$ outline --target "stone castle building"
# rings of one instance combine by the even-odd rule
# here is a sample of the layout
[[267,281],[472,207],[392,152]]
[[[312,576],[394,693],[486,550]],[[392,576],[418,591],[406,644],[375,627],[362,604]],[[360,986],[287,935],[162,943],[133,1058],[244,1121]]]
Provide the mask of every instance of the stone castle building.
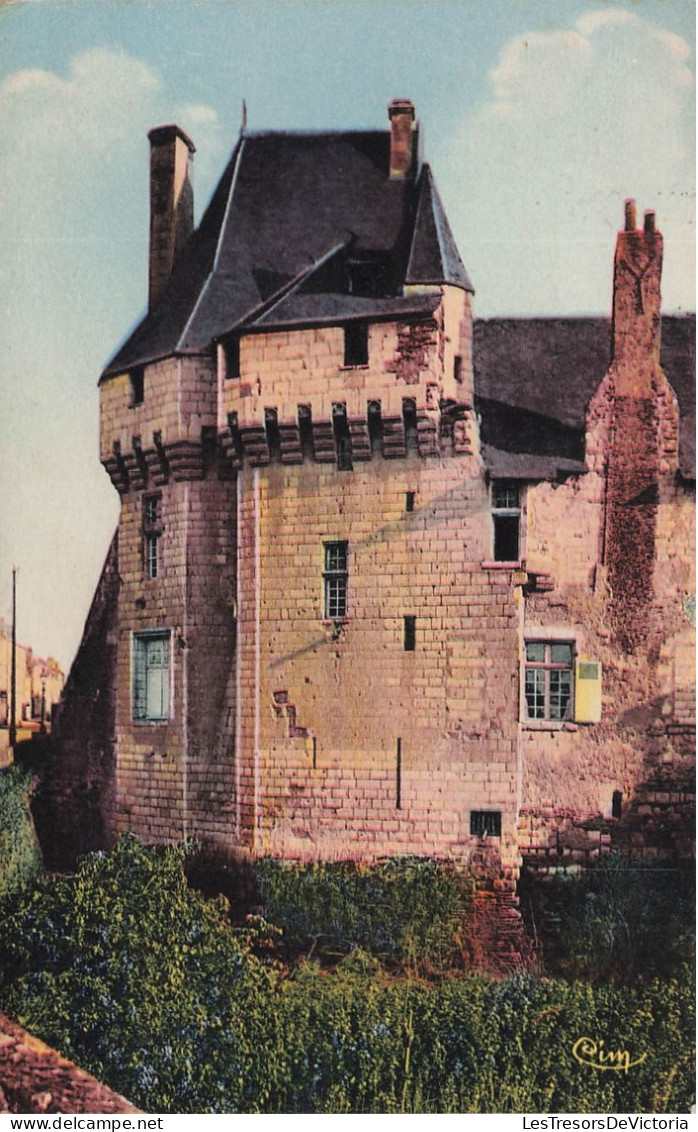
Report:
[[150,308],[101,376],[101,459],[121,499],[121,519],[68,685],[59,724],[64,817],[95,844],[128,829],[151,841],[197,837],[220,850],[307,860],[413,854],[460,858],[511,878],[522,862],[579,861],[613,843],[650,855],[681,855],[688,849],[694,733],[694,319],[660,317],[661,235],[650,212],[640,228],[630,201],[615,254],[612,319],[472,319],[473,287],[456,247],[429,166],[423,162],[412,103],[394,100],[386,132],[243,133],[197,230],[193,230],[192,141],[175,125],[151,131]]

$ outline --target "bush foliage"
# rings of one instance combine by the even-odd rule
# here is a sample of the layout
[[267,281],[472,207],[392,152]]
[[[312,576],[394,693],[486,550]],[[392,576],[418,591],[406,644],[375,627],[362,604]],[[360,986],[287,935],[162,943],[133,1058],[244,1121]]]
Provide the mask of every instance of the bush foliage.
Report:
[[[608,855],[577,877],[559,879],[540,888],[537,894],[543,897],[543,928],[546,933],[545,964],[549,971],[568,977],[627,984],[652,976],[673,977],[686,966],[693,967],[695,957],[695,875],[693,867],[652,867],[627,863],[614,855]],[[525,897],[522,902],[525,910],[528,902]]]
[[0,905],[18,894],[41,875],[43,867],[38,843],[29,806],[30,777],[15,766],[0,769]]
[[[230,926],[224,900],[206,900],[188,887],[184,872],[187,849],[150,850],[125,837],[112,855],[93,855],[73,878],[42,882],[13,912],[0,941],[2,1005],[26,1026],[149,1112],[305,1113],[686,1111],[693,1098],[691,1045],[694,1033],[690,980],[666,980],[628,989],[518,976],[500,981],[472,974],[430,982],[388,975],[376,957],[358,948],[330,973],[315,962],[302,962],[290,971],[254,956],[255,932]],[[604,1040],[607,1049],[627,1049],[638,1064],[627,1072],[603,1072],[575,1060],[573,1044],[583,1036]]]
[[261,892],[266,918],[282,928],[287,949],[296,954],[305,951],[346,954],[359,947],[388,964],[411,970],[443,971],[462,964],[462,939],[466,928],[469,896],[473,893],[471,879],[430,859],[396,858],[371,866],[340,862],[296,866],[265,858],[253,867]]

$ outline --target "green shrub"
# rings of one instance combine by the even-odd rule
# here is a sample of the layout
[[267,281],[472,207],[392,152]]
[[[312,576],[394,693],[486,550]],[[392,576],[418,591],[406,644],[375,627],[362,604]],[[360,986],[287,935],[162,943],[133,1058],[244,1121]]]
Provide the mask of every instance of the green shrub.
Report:
[[254,1026],[255,1010],[262,1010],[270,974],[249,952],[246,936],[227,927],[225,903],[204,900],[187,886],[183,868],[186,849],[148,850],[131,837],[123,837],[114,853],[89,856],[75,878],[46,881],[6,923],[0,953],[4,1008],[26,1026],[114,1088],[134,1098],[139,1105],[151,1111],[227,1111],[233,1079],[232,1108],[248,1105],[247,1087],[258,1052],[259,1035]]
[[473,880],[434,860],[398,857],[370,867],[346,862],[298,866],[267,859],[254,865],[267,919],[282,927],[287,947],[295,954],[311,949],[325,955],[334,952],[345,954],[360,946],[385,963],[416,969],[443,971],[461,964],[462,944]]
[[5,903],[35,881],[42,874],[43,868],[40,851],[29,807],[30,778],[25,772],[14,766],[0,769],[0,906]]
[[[357,948],[330,971],[315,962],[300,962],[288,977],[257,959],[250,949],[274,931],[260,920],[241,930],[230,926],[224,900],[206,900],[188,887],[184,871],[187,849],[147,849],[127,836],[112,854],[89,857],[75,877],[47,880],[24,896],[0,935],[0,982],[4,1009],[146,1111],[188,1113],[300,1113],[657,1112],[686,1111],[693,1099],[694,1012],[691,979],[655,981],[645,986],[622,988],[516,976],[499,982],[482,975],[454,976],[430,983],[387,974],[374,955]],[[628,1071],[603,1072],[574,1058],[574,1043],[586,1036],[605,1043],[606,1049],[627,1049],[636,1064]]]
[[681,867],[670,868],[629,864],[614,855],[604,858],[579,877],[559,879],[546,886],[544,916],[552,930],[547,932],[546,966],[551,973],[603,982],[611,980],[628,984],[638,979],[676,976],[686,965],[693,966],[695,951],[695,881],[693,868]]

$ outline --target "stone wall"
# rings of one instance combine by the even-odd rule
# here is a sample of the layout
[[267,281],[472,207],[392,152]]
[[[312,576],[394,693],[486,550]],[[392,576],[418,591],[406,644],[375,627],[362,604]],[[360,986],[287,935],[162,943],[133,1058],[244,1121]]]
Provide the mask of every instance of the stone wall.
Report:
[[651,860],[684,857],[691,852],[689,831],[694,810],[695,672],[695,490],[677,476],[678,418],[676,398],[659,365],[661,237],[648,222],[643,233],[632,228],[620,233],[616,255],[612,365],[588,406],[586,442],[588,474],[561,484],[529,487],[527,495],[527,559],[529,568],[548,572],[553,582],[549,592],[531,594],[526,601],[524,635],[548,630],[550,636],[573,635],[578,653],[603,664],[602,714],[599,723],[527,722],[522,702],[521,757],[523,770],[522,851],[538,868],[579,867],[600,852],[614,850]]
[[[242,560],[239,610],[241,709],[238,749],[242,759],[240,797],[253,800],[240,818],[241,835],[253,851],[304,859],[335,857],[367,858],[398,852],[466,856],[482,842],[470,835],[470,810],[499,810],[502,816],[501,854],[509,868],[517,861],[514,837],[518,786],[517,733],[519,608],[513,599],[511,572],[483,569],[491,544],[485,486],[474,457],[423,460],[416,454],[402,461],[371,460],[350,474],[311,462],[292,468],[245,469],[240,475]],[[323,615],[323,543],[342,540],[348,543],[348,604],[346,618],[334,623]],[[404,651],[404,617],[415,616],[415,650]],[[414,498],[414,511],[405,510],[408,491]]]

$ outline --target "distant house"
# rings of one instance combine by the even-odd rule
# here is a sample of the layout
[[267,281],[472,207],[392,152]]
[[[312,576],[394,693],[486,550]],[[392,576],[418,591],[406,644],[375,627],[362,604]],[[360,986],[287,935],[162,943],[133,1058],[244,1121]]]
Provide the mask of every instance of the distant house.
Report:
[[[17,643],[15,651],[15,722],[20,738],[25,738],[34,733],[49,729],[54,711],[60,701],[64,682],[64,675],[57,660],[52,657],[45,659],[34,656],[31,647]],[[0,618],[0,763],[9,760],[9,733],[11,712],[12,644],[12,630]]]
[[198,229],[193,231],[192,141],[175,125],[151,131],[150,299],[148,312],[101,376],[101,459],[122,501],[118,533],[66,694],[62,740],[73,753],[62,765],[78,796],[85,782],[98,799],[100,837],[107,841],[126,828],[154,842],[196,836],[223,850],[306,860],[412,853],[467,859],[485,871],[512,879],[521,865],[581,863],[613,843],[652,857],[686,852],[694,740],[694,317],[660,318],[661,236],[650,211],[639,229],[631,201],[615,251],[613,319],[472,319],[473,288],[454,241],[429,166],[421,159],[413,106],[396,99],[385,131],[242,134]]

